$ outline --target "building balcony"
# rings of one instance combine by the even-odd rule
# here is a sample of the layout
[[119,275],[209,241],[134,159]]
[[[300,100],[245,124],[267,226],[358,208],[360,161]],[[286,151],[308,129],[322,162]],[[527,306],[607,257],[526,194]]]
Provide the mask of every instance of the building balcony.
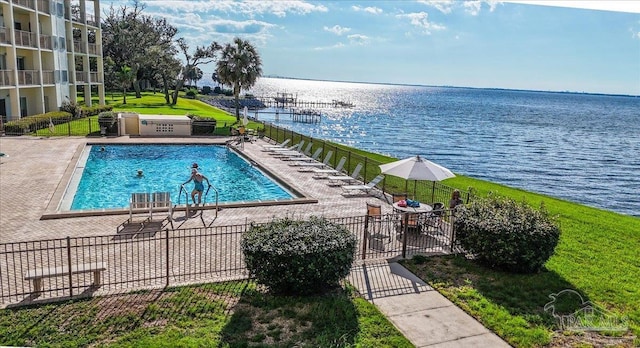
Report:
[[13,70],[0,70],[0,86],[13,86],[14,84],[13,78],[14,74],[13,75]]
[[37,0],[37,3],[38,11],[49,14],[51,14],[51,6],[49,1],[47,0]]
[[52,36],[46,35],[40,35],[40,48],[43,49],[53,50]]
[[76,71],[75,74],[75,80],[76,84],[85,83],[89,82],[88,81],[88,75],[86,72],[82,71]]
[[93,43],[88,43],[88,53],[92,55],[98,55],[101,53],[98,50],[97,45]]
[[42,72],[43,82],[42,84],[44,85],[49,84],[55,84],[54,70],[43,70]]
[[35,10],[35,1],[33,0],[13,0],[13,4],[16,5]]
[[97,72],[90,72],[90,78],[92,83],[103,83],[102,79],[100,78],[100,74]]
[[37,70],[18,70],[18,84],[21,85],[40,85],[39,71]]
[[37,48],[37,35],[34,33],[29,32],[20,30],[15,30],[15,45],[18,46],[30,47]]
[[[73,40],[73,49],[75,53],[86,53],[86,51],[84,47],[83,42],[79,41]],[[67,47],[71,47],[71,43],[70,45]],[[70,43],[72,42],[70,41],[69,41]]]
[[11,44],[10,35],[7,28],[5,27],[0,27],[0,44]]

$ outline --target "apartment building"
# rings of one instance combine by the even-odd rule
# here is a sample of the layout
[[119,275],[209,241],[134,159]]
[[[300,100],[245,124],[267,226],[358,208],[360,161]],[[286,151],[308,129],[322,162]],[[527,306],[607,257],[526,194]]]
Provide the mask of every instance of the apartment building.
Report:
[[26,116],[59,110],[64,101],[78,102],[79,96],[87,106],[95,103],[104,104],[104,75],[101,38],[99,0],[0,0],[0,113],[4,121],[15,120]]

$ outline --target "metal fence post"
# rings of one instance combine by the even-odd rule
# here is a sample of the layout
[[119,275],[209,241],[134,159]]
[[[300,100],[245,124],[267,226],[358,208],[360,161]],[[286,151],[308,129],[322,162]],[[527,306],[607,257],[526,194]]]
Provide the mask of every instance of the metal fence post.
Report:
[[71,254],[71,247],[70,242],[71,238],[68,236],[66,237],[67,245],[67,255],[68,273],[68,277],[70,293],[70,297],[73,297],[72,273]]
[[169,273],[170,275],[169,266],[169,257],[170,253],[169,244],[169,230],[165,228],[165,255],[166,261],[165,268],[166,266],[165,272],[166,270],[165,277],[166,275],[165,287],[169,287]]
[[67,124],[68,132],[68,136],[71,136],[71,123],[73,119],[72,117],[68,120]]
[[363,260],[366,259],[367,241],[368,230],[369,220],[369,216],[368,211],[366,217],[365,215],[364,229],[363,234],[362,258]]

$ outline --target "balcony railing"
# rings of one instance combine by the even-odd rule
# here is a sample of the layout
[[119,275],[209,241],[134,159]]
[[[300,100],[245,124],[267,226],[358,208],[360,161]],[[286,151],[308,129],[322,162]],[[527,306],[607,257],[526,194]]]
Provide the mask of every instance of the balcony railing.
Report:
[[86,53],[86,51],[84,48],[84,46],[81,41],[76,41],[74,40],[73,42],[74,52],[79,53]]
[[14,0],[13,3],[20,6],[32,9],[35,9],[35,4],[34,0]]
[[20,30],[15,30],[15,42],[16,46],[37,47],[36,42],[37,44],[37,35],[34,33],[29,32]]
[[42,71],[43,81],[42,85],[47,84],[55,84],[54,70],[48,70],[46,71]]
[[46,0],[37,0],[38,10],[38,11],[49,14],[51,13],[51,5],[50,1]]
[[6,27],[0,27],[0,43],[12,44],[11,43],[10,36]]
[[88,43],[88,53],[93,55],[97,55],[99,54],[98,52],[97,45],[93,43]]
[[18,73],[18,84],[21,85],[40,85],[39,72],[40,71],[34,70],[19,70]]
[[52,38],[51,36],[47,35],[40,35],[40,45],[41,49],[46,49],[51,50],[53,49]]
[[95,16],[87,14],[86,17],[86,24],[91,26],[98,27],[98,22],[95,17]]
[[90,81],[93,83],[101,83],[103,82],[101,78],[100,79],[100,74],[97,72],[90,72]]
[[85,72],[81,71],[77,71],[75,74],[75,79],[76,83],[84,83],[88,82],[88,74]]
[[0,70],[0,86],[10,86],[14,85],[13,76],[13,70]]

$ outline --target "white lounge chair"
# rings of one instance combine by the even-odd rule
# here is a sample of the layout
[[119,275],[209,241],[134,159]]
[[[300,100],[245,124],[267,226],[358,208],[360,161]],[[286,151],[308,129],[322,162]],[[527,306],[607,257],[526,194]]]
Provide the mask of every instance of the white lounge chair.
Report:
[[160,221],[164,222],[165,219],[168,219],[173,229],[172,204],[170,192],[154,192],[152,195],[152,204],[150,212],[150,221],[154,223],[153,216],[154,211],[160,212],[168,214]]
[[312,161],[299,161],[292,164],[290,164],[290,166],[294,166],[301,167],[298,171],[303,172],[309,172],[314,168],[320,168],[329,167],[329,162],[333,154],[333,150],[329,150],[326,155],[323,161],[322,162]]
[[322,148],[321,148],[316,149],[316,150],[311,157],[305,156],[295,156],[283,158],[280,158],[285,161],[293,161],[306,162],[310,162],[317,161],[323,150]]
[[362,163],[358,163],[351,175],[334,176],[330,176],[328,177],[329,181],[328,185],[331,186],[340,186],[346,183],[347,184],[354,183],[358,181],[358,177],[361,170],[363,166]]
[[263,151],[267,152],[272,150],[277,149],[285,148],[291,140],[292,139],[285,139],[282,143],[278,144],[270,145],[263,145]]
[[140,213],[148,214],[149,215],[143,220],[147,222],[150,218],[152,213],[151,210],[152,204],[151,197],[149,193],[132,193],[129,202],[129,217],[128,222],[133,224],[133,214]]
[[348,195],[356,193],[364,193],[368,195],[373,188],[384,179],[384,175],[380,174],[370,181],[369,183],[361,185],[350,185],[342,186],[343,191],[341,195]]
[[300,154],[304,145],[305,141],[303,140],[297,144],[290,148],[284,149],[277,149],[269,153],[275,157],[288,157]]
[[281,158],[296,157],[300,157],[304,155],[309,156],[311,156],[310,150],[311,151],[313,144],[314,143],[308,143],[304,150],[304,151],[293,152],[287,151],[274,154],[274,157]]
[[347,159],[343,156],[338,163],[338,164],[335,169],[314,169],[310,171],[314,173],[314,178],[319,179],[327,178],[330,175],[337,175],[341,173],[345,164]]

